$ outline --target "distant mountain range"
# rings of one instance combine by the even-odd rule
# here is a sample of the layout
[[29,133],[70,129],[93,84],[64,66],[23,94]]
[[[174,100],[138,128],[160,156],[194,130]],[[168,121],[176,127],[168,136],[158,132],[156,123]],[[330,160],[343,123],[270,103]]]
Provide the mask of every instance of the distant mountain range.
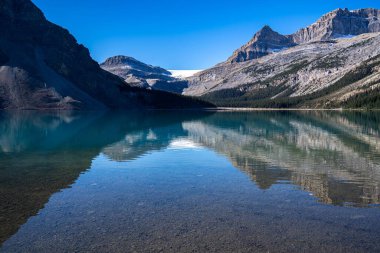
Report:
[[210,104],[191,98],[169,93],[138,88],[128,84],[118,77],[100,68],[99,64],[92,59],[88,51],[83,45],[79,45],[73,36],[66,30],[46,20],[44,14],[29,0],[0,0],[0,109],[34,109],[38,110],[87,109],[104,109],[108,108],[127,109],[162,108],[182,108],[211,106]]
[[182,93],[188,95],[199,96],[219,106],[230,107],[265,107],[288,108],[298,107],[307,108],[380,108],[380,98],[380,11],[375,9],[363,9],[351,11],[347,9],[339,9],[325,15],[309,27],[302,29],[291,35],[282,35],[274,31],[268,25],[256,33],[252,40],[242,47],[234,52],[228,60],[189,78],[189,87]]
[[158,90],[176,93],[182,93],[184,89],[188,88],[188,82],[179,78],[173,77],[171,72],[163,68],[150,65],[146,64],[135,59],[131,57],[125,56],[115,56],[107,59],[104,63],[100,64],[103,69],[121,77],[125,80],[125,82],[132,86],[137,87],[154,90]]
[[143,63],[131,57],[123,56],[111,57],[100,65],[91,58],[87,49],[78,43],[68,31],[48,21],[40,10],[29,0],[1,0],[0,5],[0,96],[0,109],[92,109],[199,108],[216,106],[227,107],[326,108],[380,108],[380,10],[370,8],[351,11],[347,9],[337,9],[323,16],[313,24],[290,35],[282,35],[265,26],[246,44],[237,50],[224,62],[186,78],[174,77],[170,71]]
[[252,40],[241,48],[235,51],[233,55],[229,59],[230,62],[241,62],[259,58],[269,54],[301,44],[317,41],[326,41],[343,37],[359,35],[365,33],[380,32],[380,11],[375,9],[363,9],[351,11],[347,9],[338,9],[321,17],[317,22],[290,35],[282,35],[274,31],[268,26],[264,26],[260,31],[256,33]]
[[379,72],[380,66],[380,10],[368,8],[359,10],[337,9],[323,16],[313,24],[290,35],[284,35],[280,34],[267,25],[257,32],[249,42],[235,51],[227,61],[179,81],[160,68],[161,73],[156,73],[140,63],[136,66],[126,61],[122,62],[118,61],[118,57],[111,58],[102,64],[103,68],[122,77],[129,83],[134,83],[138,86],[154,89],[180,93],[185,95],[198,96],[207,101],[222,107],[261,107],[292,108],[296,107],[309,108],[380,108],[380,76]]

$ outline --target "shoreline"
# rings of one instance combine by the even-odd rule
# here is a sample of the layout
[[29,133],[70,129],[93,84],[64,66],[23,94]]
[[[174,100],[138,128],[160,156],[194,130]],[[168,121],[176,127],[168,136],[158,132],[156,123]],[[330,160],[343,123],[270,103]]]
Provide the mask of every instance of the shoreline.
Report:
[[0,113],[3,112],[132,112],[155,111],[198,111],[221,112],[230,112],[237,111],[235,112],[244,111],[380,111],[380,108],[373,108],[369,109],[357,108],[358,109],[353,108],[349,109],[339,108],[332,108],[328,109],[324,108],[256,108],[234,107],[210,107],[208,108],[159,108],[127,109],[108,109],[110,108],[100,110],[92,109],[83,110],[73,109],[57,109],[53,108],[33,109],[0,109]]
[[375,108],[373,109],[359,109],[361,108],[355,109],[334,108],[329,109],[317,108],[253,108],[235,107],[237,108],[231,107],[219,107],[215,108],[211,108],[206,110],[215,111],[221,111],[219,112],[227,111],[225,112],[232,111],[380,111],[380,109]]

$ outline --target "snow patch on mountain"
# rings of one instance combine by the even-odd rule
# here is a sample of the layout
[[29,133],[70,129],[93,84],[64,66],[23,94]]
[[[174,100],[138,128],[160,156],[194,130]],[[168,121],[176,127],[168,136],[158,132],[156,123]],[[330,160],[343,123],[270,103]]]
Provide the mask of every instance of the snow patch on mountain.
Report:
[[203,70],[168,70],[170,73],[171,71],[172,77],[179,78],[185,78],[190,77],[196,74],[197,73],[201,72]]

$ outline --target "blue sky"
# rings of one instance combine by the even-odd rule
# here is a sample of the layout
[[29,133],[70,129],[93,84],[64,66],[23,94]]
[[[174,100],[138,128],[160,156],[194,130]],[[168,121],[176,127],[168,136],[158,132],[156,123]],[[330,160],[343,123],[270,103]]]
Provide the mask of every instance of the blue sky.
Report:
[[289,34],[316,21],[321,15],[339,7],[353,9],[370,7],[375,8],[380,8],[380,0],[322,0],[318,1],[294,0],[168,0],[32,0],[45,14],[49,20],[66,28],[76,37],[78,41],[90,49],[91,54],[94,59],[100,62],[113,55],[128,55],[150,64],[161,66],[168,69],[203,69],[214,65],[228,58],[234,50],[247,42],[259,28],[267,24],[280,33]]

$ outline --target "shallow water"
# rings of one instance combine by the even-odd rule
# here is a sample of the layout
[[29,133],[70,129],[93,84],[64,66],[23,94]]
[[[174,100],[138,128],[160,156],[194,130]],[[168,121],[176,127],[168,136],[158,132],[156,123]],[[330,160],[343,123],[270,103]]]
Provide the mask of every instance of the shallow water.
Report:
[[380,252],[380,113],[324,112],[228,112],[220,113],[168,112],[80,114],[76,113],[4,113],[0,115],[0,252],[314,252]]

